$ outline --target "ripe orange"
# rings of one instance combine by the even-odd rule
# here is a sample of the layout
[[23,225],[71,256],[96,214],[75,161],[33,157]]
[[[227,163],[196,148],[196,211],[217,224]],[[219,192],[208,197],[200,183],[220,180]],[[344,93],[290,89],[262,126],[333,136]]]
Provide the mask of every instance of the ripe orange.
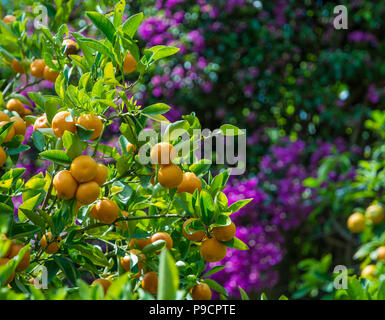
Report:
[[377,261],[385,261],[385,246],[380,246],[377,250]]
[[347,222],[348,229],[353,233],[360,233],[365,227],[365,218],[363,214],[359,212],[357,212],[352,214],[351,214],[348,219]]
[[5,17],[4,15],[3,21],[4,23],[9,24],[15,20],[16,18],[15,16],[11,15],[6,15]]
[[100,187],[95,181],[91,181],[89,182],[83,183],[78,186],[76,193],[76,199],[83,204],[90,204],[97,200],[99,196],[100,192]]
[[366,218],[372,221],[373,224],[379,224],[383,222],[385,218],[385,213],[383,207],[380,205],[377,204],[369,206],[366,210],[365,213]]
[[176,151],[174,147],[170,144],[166,142],[162,142],[157,144],[151,149],[151,151],[150,156],[153,164],[160,164],[164,165],[171,164],[174,159],[175,159],[176,155]]
[[169,251],[173,246],[173,241],[171,237],[168,233],[164,232],[158,232],[151,236],[150,241],[151,239],[151,243],[153,243],[158,240],[164,240],[166,243],[166,247]]
[[58,197],[61,199],[67,200],[72,199],[75,197],[76,192],[78,188],[78,184],[71,174],[71,172],[67,170],[62,170],[56,174],[53,180],[53,186],[56,192]]
[[[51,232],[47,232],[41,239],[40,241],[40,245],[44,248],[46,252],[50,254],[54,254],[58,252],[60,242],[62,239],[59,235],[56,240],[56,241],[51,242],[52,240],[52,234]],[[48,243],[49,242],[50,242],[49,246]],[[48,237],[48,241],[47,240]]]
[[[9,262],[10,259],[6,258],[0,258],[0,266],[5,265]],[[7,285],[14,279],[15,273],[16,272],[13,272],[10,277],[5,284],[6,285]]]
[[202,185],[201,181],[194,173],[190,172],[185,172],[183,175],[183,179],[179,186],[178,185],[177,193],[186,192],[193,194],[196,189],[198,189],[198,191],[201,191]]
[[119,209],[118,205],[114,202],[108,199],[102,199],[97,202],[90,212],[93,217],[107,224],[111,224],[118,218],[119,214]]
[[44,74],[44,70],[46,66],[44,60],[42,59],[36,59],[31,63],[30,68],[31,75],[37,78],[43,78]]
[[96,176],[97,172],[97,165],[95,161],[89,156],[85,155],[81,155],[76,158],[72,161],[70,169],[71,173],[76,180],[81,183],[92,181]]
[[[144,269],[144,265],[143,260],[147,259],[146,258],[145,255],[139,250],[133,249],[129,251],[129,252],[137,256],[138,258],[138,266],[139,272],[132,278],[139,278],[141,274]],[[131,271],[130,263],[131,259],[129,254],[125,255],[125,256],[120,258],[120,262],[122,266],[122,268],[126,271]]]
[[123,65],[123,67],[124,73],[128,74],[133,72],[136,70],[137,62],[130,52],[127,52]]
[[98,138],[102,132],[103,126],[101,119],[99,117],[89,114],[84,114],[86,115],[81,115],[77,121],[77,124],[80,125],[89,130],[94,130],[92,137],[91,135],[91,140],[94,140]]
[[50,82],[55,83],[56,80],[60,73],[60,72],[55,71],[51,68],[49,66],[45,66],[43,73],[44,79]]
[[217,262],[222,260],[226,257],[227,251],[227,247],[217,240],[213,238],[209,238],[209,239],[203,241],[200,249],[200,253],[203,259],[208,262]]
[[199,284],[193,287],[191,291],[191,295],[194,301],[195,300],[211,300],[212,294],[210,287],[205,283],[199,283]]
[[0,122],[3,121],[9,122],[11,121],[10,118],[5,112],[1,111],[0,112]]
[[227,226],[215,227],[214,227],[212,231],[214,236],[216,240],[221,241],[229,241],[234,238],[236,231],[236,227],[234,223],[232,221],[231,224]]
[[[30,250],[28,250],[23,257],[19,264],[16,268],[16,272],[19,272],[24,270],[27,269],[30,264]],[[11,259],[18,255],[19,252],[24,246],[20,244],[13,244],[10,249],[9,258]]]
[[158,278],[157,274],[153,271],[151,271],[143,275],[142,286],[143,290],[144,290],[150,293],[151,294],[156,294],[158,289]]
[[[13,125],[12,125],[8,132],[8,133],[6,137],[3,142],[5,143],[11,141],[13,138],[15,134],[15,130]],[[10,122],[2,121],[0,123],[0,128],[7,124],[8,123]]]
[[136,149],[134,145],[132,143],[128,142],[126,149],[128,153],[129,152],[132,150],[133,153],[135,153],[135,149]]
[[172,164],[170,165],[164,166],[159,169],[158,174],[158,181],[164,188],[168,188],[170,189],[175,188],[182,182],[183,178],[183,174],[182,170],[176,165]]
[[49,126],[46,114],[44,113],[43,115],[37,118],[33,126],[33,129],[34,131],[38,129],[49,128]]
[[7,102],[6,107],[9,111],[14,111],[18,113],[19,115],[23,115],[25,107],[24,109],[24,107],[20,100],[13,98]]
[[15,134],[24,136],[26,132],[26,124],[22,118],[18,117],[13,117],[12,116],[11,121],[14,122],[13,126],[15,130]]
[[0,167],[1,167],[5,164],[6,160],[6,153],[2,147],[0,145]]
[[62,44],[62,46],[66,46],[66,48],[64,52],[64,55],[69,55],[76,54],[78,50],[78,46],[76,42],[70,39],[65,39]]
[[372,264],[365,266],[361,273],[361,277],[364,278],[375,278],[376,276],[375,272],[376,270],[376,266]]
[[14,71],[14,72],[22,74],[26,73],[25,72],[25,71],[22,66],[20,62],[21,61],[19,61],[15,59],[13,59],[11,63],[11,67]]
[[57,137],[61,138],[66,130],[70,132],[75,133],[77,129],[75,123],[75,119],[69,120],[72,118],[68,118],[71,116],[70,112],[66,111],[61,111],[55,115],[52,121],[52,128],[54,133]]
[[104,279],[101,278],[94,280],[91,285],[93,286],[97,285],[101,285],[103,287],[104,293],[105,294],[106,294],[111,284],[111,281],[107,279]]
[[[205,232],[203,231],[197,231],[191,234],[186,233],[185,229],[186,225],[190,223],[192,221],[199,220],[195,218],[191,218],[187,220],[186,220],[183,225],[183,233],[186,238],[191,241],[201,241],[205,235]],[[192,231],[190,227],[189,230],[191,230]]]
[[106,182],[108,174],[108,170],[106,166],[102,164],[97,164],[96,175],[94,179],[92,180],[99,184],[100,187],[102,185]]

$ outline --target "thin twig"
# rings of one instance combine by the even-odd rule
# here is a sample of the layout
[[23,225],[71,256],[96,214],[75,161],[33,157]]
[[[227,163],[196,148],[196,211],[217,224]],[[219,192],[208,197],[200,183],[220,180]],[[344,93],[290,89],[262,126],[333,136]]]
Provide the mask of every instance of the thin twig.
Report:
[[[135,220],[152,219],[171,218],[185,218],[185,216],[184,215],[176,214],[168,214],[164,215],[160,215],[144,216],[140,216],[126,217],[128,216],[121,217],[115,220],[114,223],[121,221],[131,221]],[[84,232],[88,230],[100,227],[106,226],[110,226],[110,224],[102,223],[95,223],[97,224],[90,225],[86,227],[79,230],[79,232]]]

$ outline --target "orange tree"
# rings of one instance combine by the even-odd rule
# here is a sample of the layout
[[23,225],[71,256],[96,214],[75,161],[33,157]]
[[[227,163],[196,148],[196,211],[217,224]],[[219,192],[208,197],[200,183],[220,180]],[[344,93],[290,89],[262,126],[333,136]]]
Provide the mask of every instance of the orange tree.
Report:
[[[195,149],[184,152],[177,148],[179,144],[195,146],[193,129],[200,129],[199,119],[192,113],[171,124],[162,114],[171,108],[163,103],[142,107],[132,96],[147,70],[160,59],[177,53],[177,47],[157,46],[141,51],[133,37],[143,18],[142,12],[122,21],[125,2],[121,0],[107,17],[94,11],[85,14],[105,38],[98,40],[86,37],[77,32],[70,32],[65,24],[59,26],[56,35],[43,25],[29,36],[26,32],[27,19],[25,13],[0,21],[0,49],[3,69],[8,70],[8,78],[2,80],[0,123],[0,162],[2,173],[0,182],[0,297],[24,299],[32,298],[63,299],[152,299],[156,293],[158,299],[211,299],[213,289],[225,298],[227,294],[224,288],[208,277],[213,273],[221,271],[225,266],[217,266],[207,271],[207,262],[218,262],[226,256],[228,247],[247,251],[247,246],[235,237],[236,227],[229,216],[248,203],[250,199],[241,200],[229,206],[223,190],[230,175],[230,170],[223,170],[213,177],[210,163],[204,160],[196,161]],[[39,157],[49,163],[44,174],[40,173],[25,181],[23,177],[24,168],[14,168],[22,152],[31,147],[23,142],[27,125],[33,125],[32,143],[39,152]],[[103,143],[103,135],[116,118],[120,120],[120,135],[115,146]],[[44,80],[54,83],[55,94],[47,95],[32,91],[25,97],[20,92]],[[142,141],[139,134],[150,127],[156,130],[156,139]],[[147,148],[151,162],[143,165],[139,153],[142,148]],[[15,209],[12,199],[22,195],[22,204]],[[177,132],[182,129],[188,134],[183,141]],[[226,128],[235,126],[223,125],[219,131],[226,135]],[[162,122],[167,127],[162,135],[159,129]],[[248,296],[240,288],[243,298]],[[244,134],[239,130],[235,130],[236,134]]]

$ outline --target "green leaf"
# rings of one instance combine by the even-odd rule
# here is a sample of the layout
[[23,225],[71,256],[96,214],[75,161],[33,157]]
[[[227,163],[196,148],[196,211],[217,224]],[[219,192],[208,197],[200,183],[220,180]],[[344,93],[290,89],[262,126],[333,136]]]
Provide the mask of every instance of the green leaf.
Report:
[[249,297],[245,291],[239,286],[238,287],[239,291],[241,295],[241,299],[244,300],[250,300]]
[[53,162],[63,165],[70,165],[72,161],[70,157],[67,155],[65,151],[59,150],[48,150],[40,153],[40,157],[43,159]]
[[230,175],[230,171],[228,170],[226,170],[215,176],[211,183],[210,187],[210,191],[213,196],[219,191],[222,191],[225,187]]
[[79,137],[81,141],[86,141],[90,140],[95,130],[93,129],[87,129],[82,126],[78,124],[76,124],[77,130],[77,134]]
[[115,28],[114,26],[109,19],[108,19],[103,15],[97,12],[86,12],[86,14],[90,19],[95,26],[103,33],[112,44],[114,44],[114,40]]
[[143,114],[148,115],[156,115],[163,114],[167,112],[172,108],[166,104],[162,103],[157,103],[144,108],[142,111]]
[[204,282],[212,289],[219,293],[223,294],[224,296],[228,296],[228,294],[225,288],[219,284],[215,281],[211,279],[204,279],[203,282]]
[[220,127],[220,129],[221,131],[224,136],[235,136],[245,134],[245,132],[244,132],[237,127],[233,125],[227,124],[225,124]]
[[214,274],[220,271],[221,271],[227,267],[225,266],[221,266],[222,265],[218,266],[215,266],[208,271],[200,277],[204,278]]
[[215,210],[214,206],[213,199],[209,193],[205,190],[202,190],[200,194],[200,207],[202,215],[202,220],[205,224],[210,225],[212,222],[214,215]]
[[123,23],[122,28],[123,32],[129,36],[131,38],[133,38],[138,28],[143,20],[144,16],[142,12],[139,13],[134,15],[130,17]]
[[210,169],[211,165],[211,161],[206,159],[202,159],[198,161],[200,162],[194,163],[191,166],[190,164],[189,171],[190,171],[194,173],[198,176],[205,173]]
[[21,144],[19,147],[15,148],[8,148],[6,154],[9,155],[17,155],[25,151],[30,149],[31,148],[27,145],[25,145]]
[[103,252],[99,249],[96,247],[86,244],[74,244],[76,245],[71,245],[71,248],[78,250],[81,255],[87,258],[93,263],[96,265],[101,266],[108,267],[109,265],[107,258]]
[[173,258],[167,249],[163,249],[160,255],[159,274],[158,291],[157,300],[171,300],[175,299],[175,296],[179,286],[179,280],[178,269],[175,264],[175,262]]
[[153,252],[158,252],[165,247],[166,243],[164,240],[158,240],[150,244],[143,248],[142,252],[147,255],[148,254],[155,253]]
[[13,223],[8,234],[10,238],[14,239],[26,237],[31,237],[41,231],[40,227],[27,223]]
[[244,242],[239,239],[235,237],[232,240],[225,242],[222,243],[226,245],[226,246],[230,248],[234,248],[240,250],[249,250],[249,248]]
[[237,212],[239,210],[245,206],[254,199],[251,198],[249,199],[243,199],[236,202],[230,205],[229,210],[233,213]]
[[115,27],[119,27],[121,25],[124,12],[124,11],[126,4],[125,0],[120,0],[116,5],[114,9],[113,24]]
[[186,133],[189,128],[189,124],[188,121],[184,120],[180,120],[173,123],[170,123],[167,127],[162,137],[162,141],[172,141],[179,137],[185,133]]
[[32,136],[33,142],[35,146],[40,152],[44,150],[45,146],[45,140],[44,133],[43,135],[40,131],[36,130],[35,132],[34,130]]
[[13,125],[14,122],[9,122],[7,123],[0,128],[0,143],[1,145],[6,137],[7,137],[8,133]]
[[71,284],[75,286],[76,285],[77,275],[76,269],[72,261],[69,259],[63,256],[59,255],[54,255],[54,260],[62,271],[66,277],[71,283]]
[[147,55],[148,59],[148,64],[151,64],[156,61],[161,59],[172,55],[178,52],[180,49],[176,47],[160,45],[159,46],[155,46],[145,50],[145,54]]
[[44,107],[48,122],[52,124],[52,120],[54,117],[58,112],[58,110],[57,101],[53,99],[50,98],[46,100],[45,107]]
[[40,94],[35,92],[28,92],[28,95],[31,100],[35,102],[36,105],[43,109],[44,109],[45,101],[46,101],[44,97]]
[[215,217],[215,223],[210,226],[212,227],[216,227],[227,226],[231,224],[231,220],[228,215],[222,214],[220,214]]
[[106,45],[105,45],[101,42],[93,39],[83,38],[78,40],[78,43],[88,47],[108,57],[113,58],[113,56],[111,52]]
[[268,299],[265,293],[262,293],[261,296],[260,300],[268,300]]

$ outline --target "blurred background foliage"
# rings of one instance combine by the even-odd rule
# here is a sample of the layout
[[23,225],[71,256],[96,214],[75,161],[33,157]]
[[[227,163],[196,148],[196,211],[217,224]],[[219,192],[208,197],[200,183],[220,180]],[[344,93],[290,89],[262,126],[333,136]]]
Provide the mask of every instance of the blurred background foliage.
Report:
[[[167,115],[171,120],[194,110],[205,128],[215,129],[226,121],[246,129],[248,137],[247,174],[233,179],[226,192],[232,203],[244,196],[255,200],[236,214],[237,236],[252,248],[247,252],[232,252],[226,262],[228,269],[214,276],[234,297],[238,297],[237,285],[259,297],[261,289],[273,298],[285,294],[292,298],[333,298],[332,271],[335,265],[343,264],[358,272],[361,264],[352,258],[362,238],[350,234],[346,226],[346,218],[355,210],[365,208],[374,200],[383,201],[383,177],[379,173],[384,165],[385,114],[382,107],[385,99],[384,23],[385,3],[380,1],[262,0],[140,0],[128,2],[126,17],[141,11],[146,15],[136,38],[150,46],[162,43],[179,47],[181,53],[155,66],[147,85],[140,85],[135,97],[140,103],[151,104],[163,100],[177,109]],[[81,13],[88,10],[95,10],[108,15],[117,1],[56,1],[2,1],[2,15],[21,12],[32,15],[33,8],[40,4],[46,7],[52,29],[66,22],[70,29],[97,37],[96,31]],[[334,30],[334,6],[345,4],[349,13],[347,30]],[[31,152],[28,168],[35,172],[40,169]],[[44,83],[35,90],[51,90]],[[347,297],[348,292],[337,297]]]

